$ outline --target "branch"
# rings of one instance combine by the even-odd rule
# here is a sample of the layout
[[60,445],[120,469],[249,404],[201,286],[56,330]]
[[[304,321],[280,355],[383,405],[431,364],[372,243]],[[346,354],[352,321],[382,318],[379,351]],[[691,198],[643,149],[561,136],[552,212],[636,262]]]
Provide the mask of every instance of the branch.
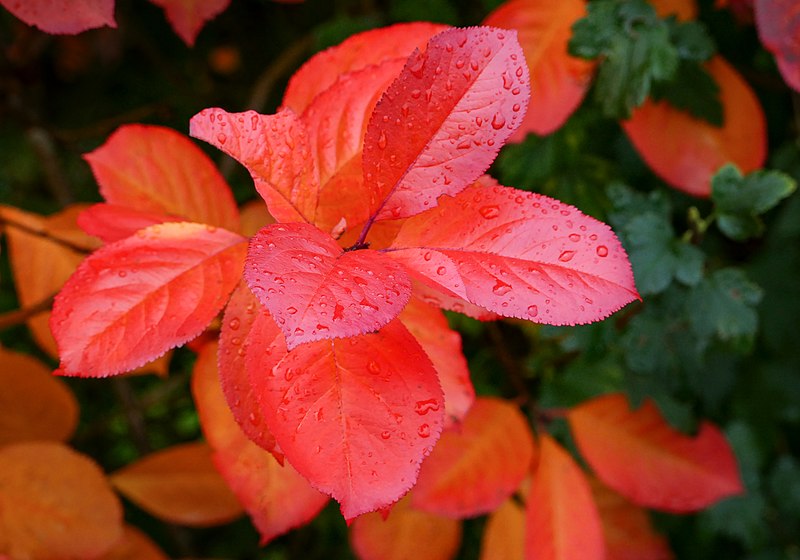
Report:
[[45,311],[49,310],[52,305],[55,295],[55,293],[31,306],[30,306],[0,314],[0,331],[23,323],[34,316]]

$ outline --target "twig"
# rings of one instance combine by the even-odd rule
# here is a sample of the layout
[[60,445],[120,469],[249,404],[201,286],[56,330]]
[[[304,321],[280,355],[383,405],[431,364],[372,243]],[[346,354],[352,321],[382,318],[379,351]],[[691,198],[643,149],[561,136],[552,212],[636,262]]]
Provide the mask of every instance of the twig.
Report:
[[486,324],[486,330],[492,343],[494,352],[505,370],[512,385],[517,393],[516,401],[521,405],[530,402],[530,394],[525,379],[525,373],[516,360],[507,350],[503,336],[496,322],[490,322]]
[[74,198],[58,158],[54,141],[50,133],[40,126],[33,126],[26,131],[26,136],[41,163],[45,178],[50,191],[62,207],[74,202]]
[[92,250],[62,238],[54,236],[44,230],[36,229],[10,219],[0,213],[0,226],[5,225],[19,229],[32,235],[46,239],[62,246],[78,253],[86,255],[92,252]]
[[23,323],[34,316],[45,311],[49,310],[53,302],[55,293],[46,298],[30,306],[0,314],[0,331]]

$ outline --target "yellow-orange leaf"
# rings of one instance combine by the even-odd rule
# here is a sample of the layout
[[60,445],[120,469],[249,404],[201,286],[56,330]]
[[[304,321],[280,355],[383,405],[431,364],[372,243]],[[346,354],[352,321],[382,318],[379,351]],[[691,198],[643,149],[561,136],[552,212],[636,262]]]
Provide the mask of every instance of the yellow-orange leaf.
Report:
[[647,512],[642,508],[633,504],[592,477],[590,481],[593,495],[602,521],[607,550],[607,560],[671,560],[673,556],[664,537],[656,533]]
[[261,545],[265,544],[273,538],[289,530],[305,524],[315,517],[328,501],[328,497],[315,490],[286,462],[282,467],[273,455],[246,438],[235,421],[228,407],[220,385],[217,363],[218,343],[210,343],[199,353],[192,379],[192,390],[204,432],[214,451],[214,462],[250,516],[261,536]]
[[586,15],[586,0],[510,0],[503,4],[486,18],[485,25],[517,30],[519,42],[522,46],[530,70],[531,82],[531,98],[525,118],[519,128],[511,137],[510,142],[522,141],[528,133],[533,132],[540,135],[546,135],[558,129],[579,106],[589,86],[596,63],[570,56],[567,51],[567,45],[572,33],[571,26],[579,19]]
[[134,526],[126,525],[121,539],[114,545],[112,549],[96,560],[169,560],[165,553],[145,534]]
[[484,531],[481,549],[480,560],[524,560],[525,522],[525,511],[523,506],[511,499],[505,502],[494,512],[490,515]]
[[530,469],[533,452],[533,441],[527,422],[516,407],[505,401],[494,398],[478,398],[461,423],[444,432],[430,456],[423,463],[412,497],[412,503],[415,508],[429,512],[456,518],[468,517],[490,512],[496,508],[516,490]]
[[241,515],[243,509],[213,464],[209,447],[203,443],[191,443],[174,446],[147,456],[115,473],[111,478],[112,484],[126,497],[159,519],[179,524],[193,526],[208,526],[226,523]]
[[19,441],[32,440],[46,440],[65,441],[73,435],[78,419],[78,405],[75,397],[63,381],[52,376],[51,371],[37,360],[27,355],[10,351],[0,347],[0,412],[0,446]]
[[684,21],[693,20],[697,18],[697,7],[696,0],[649,0],[660,17],[665,17],[675,15],[679,21]]
[[540,439],[540,456],[526,504],[526,525],[525,558],[529,560],[601,560],[605,558],[605,548],[600,518],[592,496],[589,484],[583,472],[567,452],[549,435],[543,434]]
[[636,412],[632,410],[623,394],[613,394],[593,399],[569,411],[568,418],[575,439],[582,454],[603,482],[638,505],[674,512],[689,512],[705,508],[719,500],[743,492],[743,487],[733,452],[719,429],[707,422],[702,423],[697,434],[694,438],[680,433],[666,423],[653,403],[647,400]]
[[656,102],[649,100],[634,111],[630,119],[622,122],[624,130],[638,152],[653,172],[673,187],[698,197],[709,197],[711,190],[710,179],[721,166],[731,161],[745,174],[761,167],[765,161],[767,145],[765,118],[759,101],[749,86],[733,67],[718,55],[708,62],[706,68],[720,87],[720,98],[724,113],[724,125],[720,128],[672,107],[664,101]]
[[369,513],[356,518],[351,527],[351,544],[360,560],[447,560],[455,556],[461,540],[461,522],[412,509],[408,497],[394,505],[386,518],[379,512]]
[[106,553],[122,536],[122,508],[99,467],[88,458],[73,451],[62,444],[50,442],[26,442],[13,444],[0,448],[0,559],[5,555],[12,559],[51,560],[55,555],[59,558],[94,558]]

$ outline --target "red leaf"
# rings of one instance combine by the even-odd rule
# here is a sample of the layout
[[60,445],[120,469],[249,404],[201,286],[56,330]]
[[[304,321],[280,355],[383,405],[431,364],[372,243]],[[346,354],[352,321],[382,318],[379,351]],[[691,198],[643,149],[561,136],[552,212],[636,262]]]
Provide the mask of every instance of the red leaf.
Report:
[[257,190],[265,201],[270,212],[278,222],[314,221],[318,195],[319,183],[310,153],[310,148],[305,125],[290,109],[282,110],[274,115],[261,115],[252,110],[242,113],[229,113],[217,107],[202,110],[190,120],[190,135],[213,145],[243,164],[251,174]]
[[176,33],[188,46],[193,46],[198,34],[206,22],[216,17],[228,7],[230,0],[149,0],[154,4],[164,9],[168,20]]
[[[282,455],[276,447],[275,439],[266,427],[257,398],[250,384],[245,362],[246,351],[250,345],[255,345],[262,349],[271,347],[274,343],[283,341],[283,336],[276,324],[259,303],[245,283],[241,282],[234,291],[226,308],[220,335],[220,358],[219,362],[221,386],[228,406],[241,430],[253,441],[282,460]],[[219,433],[213,439],[218,447],[226,437]],[[215,428],[216,424],[208,424],[203,427],[208,432]],[[277,352],[274,357],[274,366],[283,354]]]
[[736,164],[745,174],[762,167],[766,156],[766,128],[764,115],[756,96],[741,76],[721,57],[716,56],[707,63],[707,69],[719,85],[725,120],[722,129],[672,107],[665,102],[648,101],[634,111],[630,119],[622,122],[623,128],[636,149],[647,164],[657,175],[672,186],[695,196],[706,197],[710,195],[710,179],[719,168],[729,162]]
[[59,558],[94,558],[108,551],[122,535],[122,507],[101,470],[95,462],[61,444],[48,442],[26,442],[0,447],[0,559],[7,555],[12,559],[51,560],[56,552]]
[[447,294],[461,298],[501,315],[521,318],[549,324],[568,324],[585,323],[601,319],[638,297],[627,256],[616,237],[607,225],[582,214],[572,207],[543,196],[506,187],[482,188],[473,186],[454,197],[442,197],[438,207],[406,220],[388,254],[406,265],[414,278]]
[[655,532],[648,514],[644,509],[633,504],[611,490],[594,478],[590,479],[593,496],[602,520],[607,550],[607,560],[671,560],[673,556],[664,537]]
[[448,27],[442,25],[424,22],[399,24],[354,35],[338,45],[316,54],[310,59],[292,76],[286,89],[283,105],[299,114],[306,110],[316,96],[331,87],[343,75],[396,58],[407,58],[415,48],[424,48],[429,38]]
[[413,296],[399,316],[402,323],[417,340],[431,360],[437,373],[445,398],[446,425],[460,422],[475,401],[475,391],[470,379],[470,375],[467,363],[462,351],[461,336],[450,328],[447,319],[441,310],[425,303]]
[[238,209],[226,182],[209,158],[187,137],[171,129],[156,126],[126,125],[116,130],[102,146],[84,156],[91,167],[100,188],[100,192],[107,202],[143,212],[181,216],[187,221],[205,223],[235,231],[239,228]]
[[408,301],[411,290],[410,280],[401,266],[380,253],[368,249],[344,252],[329,235],[308,224],[297,223],[293,224],[273,224],[264,228],[250,240],[244,278],[263,306],[268,309],[286,337],[287,348],[291,349],[301,343],[328,338],[345,337],[377,330],[396,317]]
[[370,212],[369,200],[364,195],[362,160],[362,147],[368,121],[378,100],[384,91],[400,72],[405,64],[405,58],[387,60],[377,65],[343,75],[330,87],[317,96],[302,116],[309,132],[311,150],[319,177],[319,197],[315,217],[315,225],[327,232],[333,232],[336,227],[342,225],[349,229],[366,221]]
[[381,220],[411,216],[435,205],[440,194],[456,194],[474,181],[488,168],[502,145],[522,120],[530,93],[528,71],[515,32],[482,27],[445,30],[430,40],[426,52],[412,54],[402,72],[377,104],[366,133],[363,154],[365,185],[370,198],[370,204]]
[[755,0],[754,4],[756,24],[759,36],[765,47],[775,55],[778,68],[787,84],[800,93],[800,27],[800,4],[795,0]]
[[136,210],[126,206],[102,203],[93,205],[85,210],[78,216],[77,223],[86,233],[102,239],[105,243],[109,243],[121,240],[132,235],[137,231],[153,225],[162,223],[180,221],[179,217],[159,213]]
[[571,25],[586,15],[585,0],[562,0],[558,2],[547,0],[512,0],[504,3],[487,17],[483,24],[497,27],[516,30],[530,70],[531,82],[531,98],[525,118],[510,140],[514,142],[522,141],[528,133],[533,132],[540,135],[546,135],[560,128],[582,101],[590,84],[596,63],[570,56],[567,51],[567,44],[572,35]]
[[199,354],[194,370],[192,381],[192,389],[204,433],[214,451],[214,462],[231,488],[247,511],[261,536],[261,545],[265,544],[277,536],[305,524],[315,517],[328,501],[328,497],[311,488],[306,480],[297,473],[288,463],[281,466],[273,456],[251,442],[239,429],[226,405],[225,399],[220,388],[220,381],[216,366],[217,344],[210,344]]
[[66,441],[73,435],[78,420],[78,404],[74,395],[63,381],[53,377],[49,369],[37,360],[25,354],[10,351],[0,347],[0,386],[4,388],[0,395],[0,446],[18,441],[35,440],[45,440]]
[[415,510],[410,505],[408,499],[404,499],[393,506],[387,518],[380,513],[368,513],[354,520],[350,534],[352,546],[360,560],[406,560],[412,558],[416,560],[448,560],[455,557],[461,541],[461,524],[457,521]]
[[246,248],[240,235],[200,224],[172,223],[150,227],[125,240],[103,247],[84,260],[55,299],[50,323],[60,349],[61,363],[60,374],[87,377],[101,377],[131,370],[200,334],[222,307],[239,280]]
[[743,488],[733,453],[720,430],[708,423],[702,424],[697,435],[690,437],[677,432],[665,422],[652,402],[648,401],[635,411],[630,410],[626,398],[619,393],[594,399],[570,410],[568,417],[575,439],[581,452],[603,482],[638,505],[674,512],[689,512],[702,509],[726,497],[742,493]]
[[[341,339],[318,341],[301,345],[287,354],[279,343],[269,348],[249,346],[246,358],[251,383],[260,400],[263,415],[288,461],[319,490],[333,496],[339,503],[346,519],[390,505],[402,496],[416,481],[419,465],[438,439],[443,423],[443,395],[433,367],[420,345],[399,321],[393,321],[376,333]],[[270,353],[282,357],[275,367]]]
[[491,398],[479,398],[464,419],[463,424],[445,431],[428,459],[424,462],[412,496],[412,503],[415,508],[432,513],[458,518],[475,516],[487,513],[497,508],[515,492],[530,469],[533,455],[533,442],[528,423],[516,407],[502,400]]
[[566,451],[547,434],[542,434],[540,438],[540,457],[526,502],[526,523],[525,558],[532,560],[601,560],[605,558],[605,547],[600,518],[592,497],[590,487],[583,472]]
[[53,34],[76,34],[86,30],[104,26],[116,27],[114,16],[114,0],[0,0],[0,4],[28,25],[36,26],[43,31]]

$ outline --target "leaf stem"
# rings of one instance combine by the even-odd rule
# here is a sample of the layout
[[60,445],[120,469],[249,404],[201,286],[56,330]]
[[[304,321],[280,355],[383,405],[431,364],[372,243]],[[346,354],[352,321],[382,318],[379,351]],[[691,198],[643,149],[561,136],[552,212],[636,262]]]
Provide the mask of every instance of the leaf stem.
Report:
[[2,330],[21,324],[38,314],[48,310],[52,305],[54,299],[55,293],[42,300],[32,305],[0,314],[0,330]]

